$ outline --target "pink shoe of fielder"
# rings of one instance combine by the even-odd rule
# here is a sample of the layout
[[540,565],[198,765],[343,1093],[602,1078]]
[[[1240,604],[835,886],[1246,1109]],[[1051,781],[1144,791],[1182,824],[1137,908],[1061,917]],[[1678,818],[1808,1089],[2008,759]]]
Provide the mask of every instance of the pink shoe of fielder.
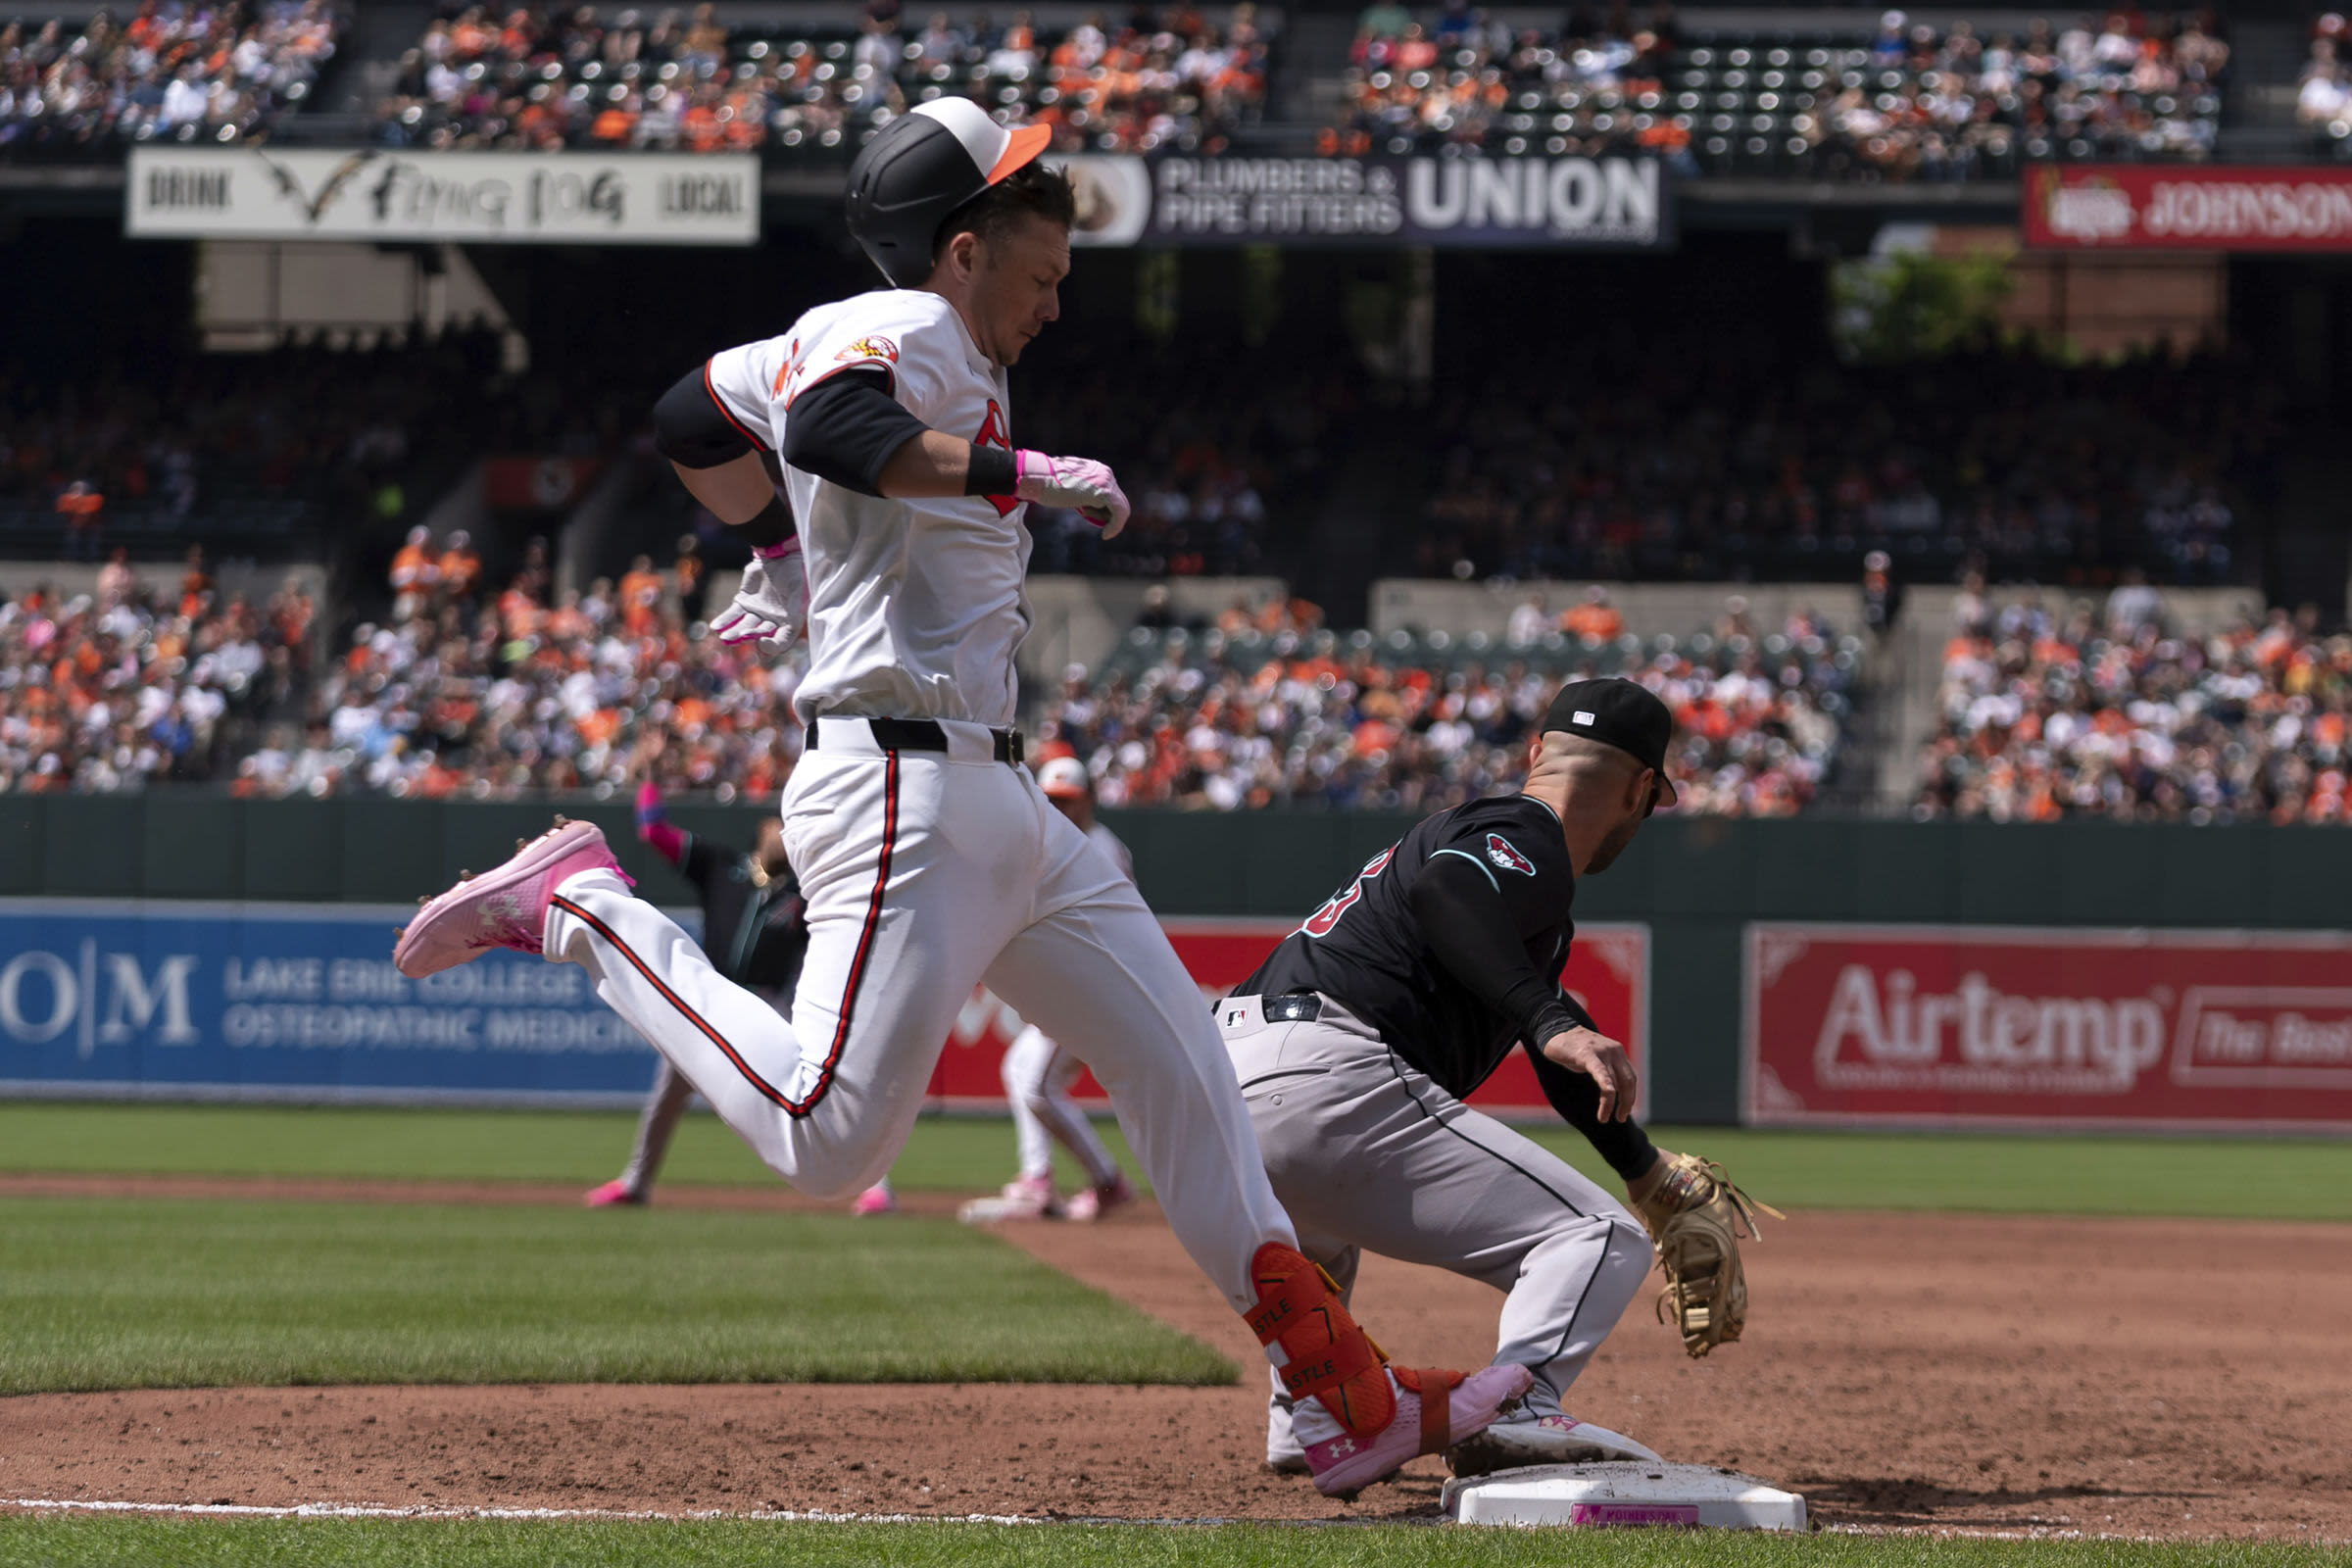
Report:
[[1089,1222],[1136,1200],[1137,1194],[1123,1174],[1114,1174],[1109,1181],[1073,1193],[1062,1204],[1063,1217],[1074,1222]]
[[893,1191],[887,1183],[872,1186],[860,1193],[851,1205],[851,1214],[859,1217],[872,1217],[894,1212],[899,1208]]
[[494,870],[477,876],[466,874],[451,889],[425,902],[401,934],[394,953],[397,969],[410,978],[421,978],[468,961],[489,949],[502,948],[540,956],[548,902],[555,889],[568,877],[588,870],[609,869],[634,885],[620,868],[597,825],[559,818],[553,830],[518,845],[517,854]]
[[1299,1398],[1294,1412],[1294,1426],[1304,1446],[1306,1465],[1320,1494],[1345,1497],[1388,1477],[1419,1454],[1443,1452],[1475,1437],[1496,1419],[1503,1406],[1523,1396],[1533,1384],[1533,1372],[1519,1365],[1491,1365],[1447,1383],[1457,1374],[1391,1367],[1388,1372],[1395,1386],[1396,1411],[1390,1423],[1371,1438],[1350,1437],[1315,1398]]
[[582,1200],[584,1205],[593,1208],[616,1206],[644,1206],[648,1200],[647,1195],[619,1179],[614,1179],[589,1191]]

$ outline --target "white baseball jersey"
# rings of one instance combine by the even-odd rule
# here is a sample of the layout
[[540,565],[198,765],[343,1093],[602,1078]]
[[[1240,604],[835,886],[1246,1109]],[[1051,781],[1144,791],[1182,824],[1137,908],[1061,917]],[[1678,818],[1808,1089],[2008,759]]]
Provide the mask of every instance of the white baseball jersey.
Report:
[[[1013,723],[1017,691],[1013,656],[1032,619],[1022,587],[1032,547],[1019,502],[1010,496],[896,500],[868,496],[786,466],[786,494],[798,520],[808,583],[810,666],[793,701],[804,722],[821,713],[963,719],[1003,728]],[[901,404],[933,430],[1010,451],[1007,379],[981,352],[958,314],[943,297],[919,290],[881,290],[810,310],[782,335],[716,354],[706,368],[710,390],[747,435],[772,453],[782,451],[790,406],[808,388],[846,369],[881,370]]]

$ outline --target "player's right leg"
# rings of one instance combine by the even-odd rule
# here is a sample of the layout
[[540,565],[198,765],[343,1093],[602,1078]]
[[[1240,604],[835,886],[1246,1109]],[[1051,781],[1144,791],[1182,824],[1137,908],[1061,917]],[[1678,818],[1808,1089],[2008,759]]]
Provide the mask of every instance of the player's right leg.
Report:
[[[1279,1372],[1271,1375],[1266,1443],[1266,1468],[1279,1473],[1307,1473],[1309,1468],[1305,1447],[1296,1431],[1296,1402],[1284,1388]],[[1360,1250],[1308,1231],[1300,1231],[1300,1250],[1328,1274],[1343,1302],[1352,1313],[1354,1285],[1360,1260]]]
[[1195,985],[1139,894],[1039,795],[1047,856],[1035,920],[1010,941],[987,973],[990,988],[1052,1038],[1082,1042],[1181,1245],[1250,1324],[1298,1403],[1296,1415],[1319,1491],[1347,1494],[1386,1476],[1421,1451],[1434,1451],[1485,1428],[1531,1381],[1522,1367],[1488,1367],[1468,1378],[1391,1367],[1348,1312],[1326,1276],[1298,1251],[1296,1235],[1270,1188],[1231,1065]]

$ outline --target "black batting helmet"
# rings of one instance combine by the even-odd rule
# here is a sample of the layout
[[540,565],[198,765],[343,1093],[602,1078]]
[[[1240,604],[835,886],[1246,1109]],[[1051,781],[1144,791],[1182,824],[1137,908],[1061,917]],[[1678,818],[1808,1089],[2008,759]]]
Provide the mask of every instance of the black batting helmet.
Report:
[[847,206],[848,227],[894,287],[919,287],[931,273],[934,241],[943,222],[952,213],[1036,158],[1051,140],[1050,126],[1007,127],[997,122],[979,105],[967,99],[947,97],[921,104],[887,126],[860,150],[849,172]]

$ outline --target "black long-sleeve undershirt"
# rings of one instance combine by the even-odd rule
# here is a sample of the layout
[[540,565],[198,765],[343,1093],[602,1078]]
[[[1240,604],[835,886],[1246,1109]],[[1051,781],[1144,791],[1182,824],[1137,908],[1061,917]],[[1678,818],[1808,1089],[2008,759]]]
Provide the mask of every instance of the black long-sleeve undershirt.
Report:
[[1598,1115],[1599,1087],[1589,1075],[1549,1060],[1541,1050],[1544,1041],[1572,1027],[1597,1030],[1591,1016],[1531,961],[1511,910],[1483,867],[1461,856],[1434,856],[1412,891],[1411,908],[1435,956],[1454,977],[1516,1027],[1546,1097],[1565,1121],[1582,1133],[1619,1175],[1629,1181],[1646,1173],[1657,1156],[1643,1130],[1631,1119],[1603,1122]]
[[1624,1121],[1602,1121],[1598,1114],[1599,1087],[1588,1074],[1556,1063],[1543,1054],[1539,1044],[1531,1042],[1525,1046],[1545,1098],[1568,1124],[1582,1134],[1619,1176],[1630,1182],[1647,1173],[1658,1156],[1643,1128],[1629,1115]]
[[1576,1016],[1567,1008],[1554,977],[1546,977],[1529,957],[1518,923],[1487,871],[1476,861],[1459,855],[1434,855],[1411,891],[1411,910],[1436,958],[1475,997],[1510,1021],[1523,1040],[1539,1043],[1577,1024]]

